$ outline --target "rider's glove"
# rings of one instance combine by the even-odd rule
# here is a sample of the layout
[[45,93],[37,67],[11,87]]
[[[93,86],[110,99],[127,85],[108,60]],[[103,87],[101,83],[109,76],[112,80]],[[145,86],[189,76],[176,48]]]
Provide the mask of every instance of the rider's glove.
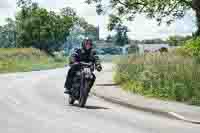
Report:
[[101,65],[98,65],[97,64],[96,69],[98,72],[102,71],[102,66]]

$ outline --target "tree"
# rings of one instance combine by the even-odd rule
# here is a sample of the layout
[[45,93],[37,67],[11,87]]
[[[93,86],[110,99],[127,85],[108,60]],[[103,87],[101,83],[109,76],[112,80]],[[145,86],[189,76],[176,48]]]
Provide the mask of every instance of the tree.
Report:
[[26,17],[28,12],[27,12],[32,4],[32,0],[17,0],[17,5],[20,9],[21,7],[22,12],[21,10],[22,16],[24,19]]
[[65,43],[64,48],[67,51],[65,52],[69,52],[72,48],[77,47],[79,47],[84,38],[85,37],[89,37],[94,40],[98,40],[98,31],[96,27],[88,23],[84,18],[80,18],[79,16],[75,16],[76,20],[74,23],[73,27],[70,28],[70,32]]
[[191,5],[192,9],[196,12],[196,24],[198,28],[195,34],[198,36],[200,36],[200,1],[198,0],[192,0],[192,4]]
[[129,40],[128,41],[127,31],[128,33],[128,28],[125,26],[119,24],[119,26],[118,24],[115,28],[116,33],[115,37],[116,39],[115,40],[115,44],[119,46],[123,46],[127,44],[128,44]]
[[[200,35],[200,1],[198,0],[109,0],[109,4],[107,7],[111,7],[111,10],[109,10],[110,18],[111,16],[110,23],[111,27],[116,24],[120,23],[122,19],[133,20],[137,13],[138,14],[145,14],[148,18],[152,19],[156,19],[158,22],[158,24],[162,24],[160,23],[165,22],[170,25],[174,20],[183,18],[186,12],[187,11],[191,9],[196,12],[197,24],[198,29],[196,33],[198,35]],[[90,4],[95,3],[97,7],[103,9],[101,10],[97,10],[101,12],[97,12],[100,13],[104,12],[104,8],[102,8],[106,6],[101,4],[106,0],[86,0],[86,3]]]
[[73,18],[72,19],[73,23],[76,23],[78,21],[78,17],[76,12],[73,8],[69,7],[64,7],[66,8],[62,8],[60,11],[62,16],[67,17]]
[[186,43],[183,43],[192,38],[191,36],[184,36],[186,37],[182,36],[176,36],[178,35],[174,36],[170,36],[167,40],[167,43],[171,46],[180,46]]
[[98,40],[99,33],[97,32],[100,32],[96,29],[99,29],[93,25],[88,23],[84,18],[78,17],[77,22],[77,24],[81,26],[84,30],[85,31],[84,35],[85,37],[89,37],[93,39],[94,40]]
[[64,7],[66,8],[62,8],[61,11],[61,15],[71,17],[76,17],[77,16],[76,12],[73,8],[69,7]]
[[106,42],[112,42],[113,40],[112,36],[110,35],[108,35],[106,39]]
[[[71,17],[70,16],[57,14],[55,12],[51,11],[50,12],[43,8],[40,8],[37,3],[32,3],[32,4],[28,6],[24,5],[20,11],[16,14],[17,44],[21,47],[34,47],[44,51],[51,55],[52,55],[53,50],[54,51],[60,50],[64,44],[66,40],[66,38],[69,34],[69,29],[73,26],[73,22]],[[27,9],[26,10],[26,14],[24,16],[24,10],[23,8]]]
[[21,8],[27,8],[31,6],[32,2],[32,0],[17,0],[17,6]]
[[5,25],[0,27],[0,47],[3,48],[10,48],[17,47],[16,44],[16,28],[15,21],[10,18],[7,18],[6,21],[7,23]]

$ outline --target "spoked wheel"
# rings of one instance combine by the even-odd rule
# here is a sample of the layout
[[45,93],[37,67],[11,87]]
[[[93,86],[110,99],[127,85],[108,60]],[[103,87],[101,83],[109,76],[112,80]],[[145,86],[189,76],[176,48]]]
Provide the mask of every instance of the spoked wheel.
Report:
[[75,100],[72,96],[69,96],[68,101],[69,104],[72,105],[74,104]]

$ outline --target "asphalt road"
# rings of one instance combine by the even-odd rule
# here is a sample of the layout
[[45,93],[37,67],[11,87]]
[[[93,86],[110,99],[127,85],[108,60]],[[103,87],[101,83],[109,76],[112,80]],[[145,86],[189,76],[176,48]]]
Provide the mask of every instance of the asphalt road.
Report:
[[[200,126],[192,124],[155,115],[130,109],[106,102],[103,100],[93,96],[90,96],[87,103],[87,107],[83,109],[76,106],[69,106],[67,103],[67,96],[63,96],[63,85],[66,74],[66,69],[58,69],[54,70],[44,71],[10,74],[4,74],[0,76],[0,132],[3,133],[72,133],[145,133],[200,133]],[[104,64],[105,68],[111,66]]]

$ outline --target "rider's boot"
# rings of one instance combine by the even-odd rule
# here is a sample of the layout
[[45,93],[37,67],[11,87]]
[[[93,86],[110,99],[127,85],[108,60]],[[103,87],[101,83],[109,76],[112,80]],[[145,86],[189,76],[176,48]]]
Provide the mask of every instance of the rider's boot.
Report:
[[67,94],[71,94],[71,87],[68,85],[66,83],[64,87],[65,89],[64,93]]
[[70,89],[68,89],[66,88],[64,92],[66,94],[71,94],[71,93]]

